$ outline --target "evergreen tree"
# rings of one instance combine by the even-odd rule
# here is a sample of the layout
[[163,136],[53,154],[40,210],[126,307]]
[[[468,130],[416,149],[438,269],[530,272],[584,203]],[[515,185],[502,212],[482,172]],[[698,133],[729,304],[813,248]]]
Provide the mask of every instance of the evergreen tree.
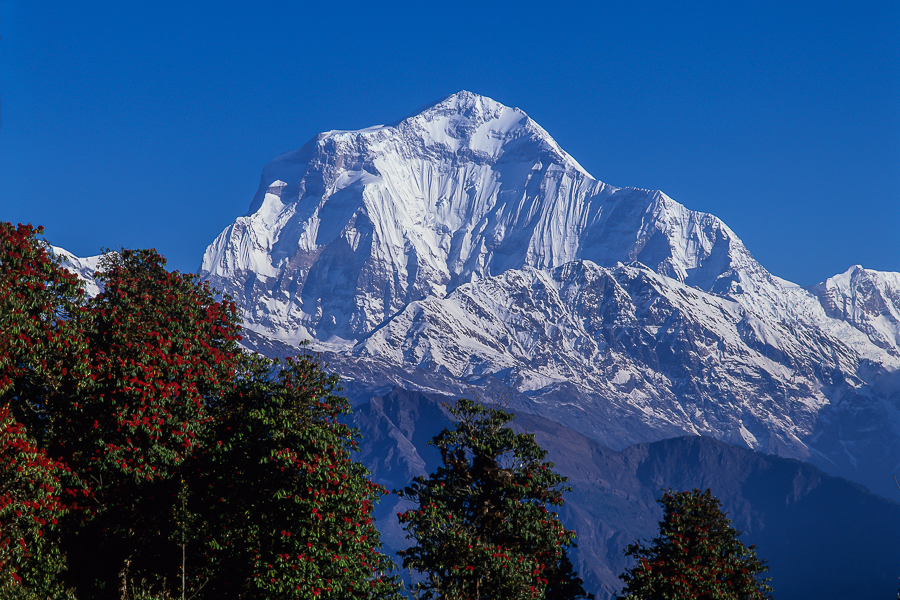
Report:
[[695,489],[689,492],[666,491],[659,501],[664,510],[658,536],[647,546],[640,542],[628,545],[625,554],[636,559],[637,564],[620,576],[625,585],[619,598],[623,600],[745,600],[770,598],[771,586],[758,576],[769,569],[756,555],[754,546],[745,547],[738,538],[740,533],[731,527],[731,522],[721,510],[719,501],[708,489],[704,492]]
[[547,505],[561,506],[565,479],[552,470],[552,463],[541,462],[547,453],[536,444],[532,435],[520,434],[505,426],[514,417],[509,413],[468,400],[461,400],[447,408],[457,421],[455,429],[445,429],[430,442],[440,450],[443,465],[427,478],[419,477],[399,495],[417,505],[397,516],[416,545],[400,553],[405,567],[418,572],[423,577],[414,586],[424,599],[505,599],[544,598],[549,588],[559,592],[552,597],[576,598],[585,596],[581,583],[570,571],[565,575],[565,548],[571,545],[576,532],[564,528],[555,513],[548,510]]

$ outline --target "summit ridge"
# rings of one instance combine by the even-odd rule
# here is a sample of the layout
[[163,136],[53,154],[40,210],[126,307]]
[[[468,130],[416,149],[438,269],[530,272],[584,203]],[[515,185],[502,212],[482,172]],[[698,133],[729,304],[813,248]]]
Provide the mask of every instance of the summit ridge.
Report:
[[[660,192],[609,186],[594,179],[524,112],[468,92],[459,92],[394,125],[320,134],[299,150],[279,156],[264,169],[261,184],[248,213],[217,238],[205,253],[200,271],[231,293],[236,277],[248,285],[266,285],[275,303],[265,313],[248,314],[250,326],[258,322],[262,329],[290,329],[315,339],[357,340],[408,303],[434,295],[442,296],[464,283],[527,266],[546,270],[582,258],[607,267],[620,262],[641,262],[666,275],[705,289],[727,287],[731,264],[757,270],[756,262],[729,228],[714,216],[690,211]],[[378,298],[357,283],[374,279],[386,285]],[[300,297],[283,287],[297,290],[297,281],[303,281]],[[319,304],[331,298],[332,310]]]

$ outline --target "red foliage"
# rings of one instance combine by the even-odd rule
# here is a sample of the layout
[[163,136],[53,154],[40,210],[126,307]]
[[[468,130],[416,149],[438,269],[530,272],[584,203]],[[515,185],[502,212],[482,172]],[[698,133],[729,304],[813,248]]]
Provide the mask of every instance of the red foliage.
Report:
[[230,388],[240,354],[237,312],[232,302],[217,302],[208,286],[198,284],[194,276],[164,270],[165,260],[152,250],[124,251],[108,259],[98,277],[104,284],[104,291],[88,303],[93,323],[86,357],[91,372],[75,403],[61,408],[58,429],[66,441],[59,452],[73,462],[72,467],[86,471],[110,471],[109,485],[117,485],[121,475],[136,481],[162,479],[195,450],[210,420],[206,401]]
[[32,430],[39,434],[34,415],[40,417],[46,414],[48,401],[66,384],[76,381],[86,368],[84,354],[86,342],[83,330],[83,307],[84,293],[76,276],[61,268],[58,261],[49,253],[47,244],[37,237],[43,229],[20,224],[16,227],[9,223],[0,222],[0,399],[11,403],[18,419],[27,418]]
[[[8,597],[11,585],[42,598],[65,597],[61,576],[84,597],[117,598],[120,584],[138,581],[169,594],[181,579],[181,553],[189,557],[185,583],[194,593],[203,587],[205,597],[232,597],[236,589],[247,597],[396,597],[396,580],[387,575],[392,563],[381,553],[371,514],[374,502],[384,490],[369,480],[363,467],[350,459],[354,433],[335,419],[348,409],[346,400],[333,394],[337,379],[323,374],[315,360],[290,361],[279,377],[272,362],[246,354],[238,347],[240,325],[237,310],[229,300],[220,301],[196,276],[167,272],[164,259],[153,250],[110,252],[96,275],[104,291],[87,300],[76,277],[62,269],[31,226],[0,224],[0,486],[0,597]],[[66,576],[60,548],[70,557]]]
[[16,594],[30,593],[49,598],[64,594],[56,582],[57,576],[65,567],[65,563],[55,543],[55,535],[58,523],[67,511],[60,498],[62,490],[61,478],[69,470],[64,465],[47,457],[26,434],[23,426],[14,419],[8,406],[0,406],[0,591],[20,590]]

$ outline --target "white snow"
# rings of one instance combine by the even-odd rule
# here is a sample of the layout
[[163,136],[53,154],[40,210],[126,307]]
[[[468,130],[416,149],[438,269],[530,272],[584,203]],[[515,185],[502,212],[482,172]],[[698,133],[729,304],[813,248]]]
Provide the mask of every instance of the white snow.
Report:
[[[866,362],[890,371],[900,369],[900,275],[855,268],[808,289],[768,274],[729,227],[713,215],[692,211],[660,191],[612,187],[594,179],[524,112],[470,92],[458,92],[397,123],[352,131],[329,131],[267,165],[248,214],[235,220],[205,251],[201,275],[241,303],[248,328],[291,344],[311,338],[314,347],[435,376],[403,384],[437,389],[449,380],[494,374],[536,400],[564,383],[579,388],[584,398],[602,398],[643,415],[649,425],[743,440],[754,449],[791,448],[795,456],[813,455],[822,413],[835,407],[838,386],[867,393]],[[666,350],[675,354],[670,360],[684,368],[655,365],[647,357]],[[840,374],[840,383],[825,381],[827,373]]]
[[98,270],[100,261],[103,255],[98,255],[85,258],[80,258],[68,251],[60,247],[50,246],[51,252],[62,259],[63,266],[78,276],[84,283],[85,292],[90,298],[100,293],[100,286],[94,277],[94,273]]

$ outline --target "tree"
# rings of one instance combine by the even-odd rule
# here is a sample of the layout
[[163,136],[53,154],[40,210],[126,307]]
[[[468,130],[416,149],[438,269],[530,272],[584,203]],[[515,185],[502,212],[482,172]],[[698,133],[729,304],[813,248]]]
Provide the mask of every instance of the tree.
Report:
[[96,597],[117,596],[136,582],[162,593],[180,590],[183,596],[256,598],[353,597],[386,598],[397,594],[397,581],[386,574],[394,565],[379,551],[380,543],[370,512],[382,490],[367,479],[365,468],[349,459],[354,433],[333,419],[350,408],[345,399],[336,395],[337,377],[325,375],[317,361],[307,357],[283,365],[238,349],[240,323],[233,303],[215,300],[213,292],[193,276],[165,271],[163,259],[153,251],[123,251],[102,264],[103,292],[88,303],[94,318],[90,333],[91,383],[55,414],[56,448],[85,479],[92,502],[80,508],[86,520],[73,526],[68,548],[92,546],[93,554],[76,560],[78,589]]
[[5,598],[70,598],[70,592],[59,582],[67,567],[65,557],[59,547],[58,523],[68,512],[61,498],[65,493],[68,469],[65,465],[48,457],[37,440],[46,440],[46,428],[52,404],[75,386],[86,371],[82,357],[86,347],[86,339],[80,324],[84,315],[84,293],[76,277],[64,270],[48,251],[49,245],[38,237],[44,230],[27,225],[0,222],[0,595]]
[[337,417],[350,411],[347,399],[337,395],[338,376],[325,374],[315,356],[305,355],[281,365],[261,357],[251,357],[234,391],[219,408],[210,441],[194,459],[195,493],[191,496],[192,514],[201,516],[202,563],[195,586],[211,598],[367,598],[376,599],[399,598],[399,578],[388,574],[395,566],[380,550],[380,538],[372,516],[374,505],[385,490],[368,479],[366,469],[350,457],[358,432],[337,421]]
[[754,546],[745,547],[738,538],[740,533],[731,527],[731,522],[721,510],[719,501],[708,489],[704,492],[695,489],[689,492],[666,491],[659,500],[664,512],[658,536],[653,539],[649,547],[639,542],[631,544],[625,549],[625,554],[636,559],[637,564],[619,577],[626,582],[619,599],[647,600],[654,599],[681,600],[745,600],[771,598],[769,580],[758,577],[769,569],[756,555]]
[[197,447],[210,420],[208,403],[228,391],[243,352],[238,347],[240,323],[236,307],[229,300],[217,301],[208,285],[200,284],[196,275],[165,271],[165,259],[152,250],[126,251],[106,255],[97,278],[104,290],[87,304],[92,318],[88,338],[89,381],[79,389],[78,397],[54,410],[53,434],[64,440],[57,447],[78,469],[110,471],[108,482],[95,484],[95,493],[102,494],[108,485],[165,479]]
[[61,269],[34,228],[0,223],[0,596],[14,598],[67,597],[125,599],[176,596],[202,598],[397,598],[399,579],[388,574],[394,566],[382,552],[372,516],[373,505],[385,490],[368,479],[366,469],[349,458],[358,433],[335,420],[350,407],[337,393],[337,377],[327,375],[311,354],[282,364],[245,352],[238,346],[240,326],[235,306],[193,276],[165,270],[165,260],[151,249],[109,254],[96,276],[104,288],[96,298],[86,299],[75,276]]
[[567,552],[564,548],[562,556],[557,565],[552,565],[547,575],[548,583],[545,592],[545,600],[569,600],[579,598],[593,599],[594,595],[585,593],[582,580],[575,571]]
[[[547,505],[561,506],[566,479],[552,470],[552,463],[542,462],[546,454],[530,435],[517,433],[504,425],[514,418],[509,413],[468,400],[461,400],[447,408],[456,419],[455,430],[445,429],[429,443],[440,449],[443,465],[427,478],[417,476],[412,485],[397,493],[417,506],[397,515],[415,546],[401,552],[404,567],[419,572],[423,578],[414,586],[427,599],[499,599],[544,598],[548,587],[568,591],[568,598],[586,597],[580,579],[568,587],[564,581],[550,581],[564,573],[565,548],[571,545],[576,532],[564,529],[556,513],[548,511]],[[570,562],[568,584],[573,581]]]
[[[174,581],[178,574],[177,546],[173,543],[180,465],[197,450],[212,421],[209,404],[233,388],[232,379],[243,354],[238,346],[240,325],[235,306],[227,300],[217,301],[211,289],[193,276],[165,270],[165,260],[153,250],[125,250],[107,254],[96,277],[104,285],[101,293],[86,303],[86,373],[65,399],[50,407],[50,454],[70,467],[88,498],[77,505],[65,523],[68,534],[64,539],[72,564],[71,579],[81,593],[112,595],[131,578]],[[89,555],[78,550],[85,547],[93,548]]]
[[72,598],[72,592],[59,583],[67,565],[57,543],[58,521],[67,511],[60,499],[62,488],[60,481],[67,469],[64,465],[50,459],[45,454],[26,433],[23,425],[15,421],[8,407],[4,406],[0,408],[0,595],[4,598]]
[[83,327],[85,321],[84,292],[78,278],[61,267],[58,260],[48,252],[49,245],[39,237],[44,228],[0,222],[0,402],[8,404],[17,421],[27,424],[31,435],[43,439],[51,399],[59,396],[67,386],[75,385],[86,374],[86,360],[84,356],[87,345]]

